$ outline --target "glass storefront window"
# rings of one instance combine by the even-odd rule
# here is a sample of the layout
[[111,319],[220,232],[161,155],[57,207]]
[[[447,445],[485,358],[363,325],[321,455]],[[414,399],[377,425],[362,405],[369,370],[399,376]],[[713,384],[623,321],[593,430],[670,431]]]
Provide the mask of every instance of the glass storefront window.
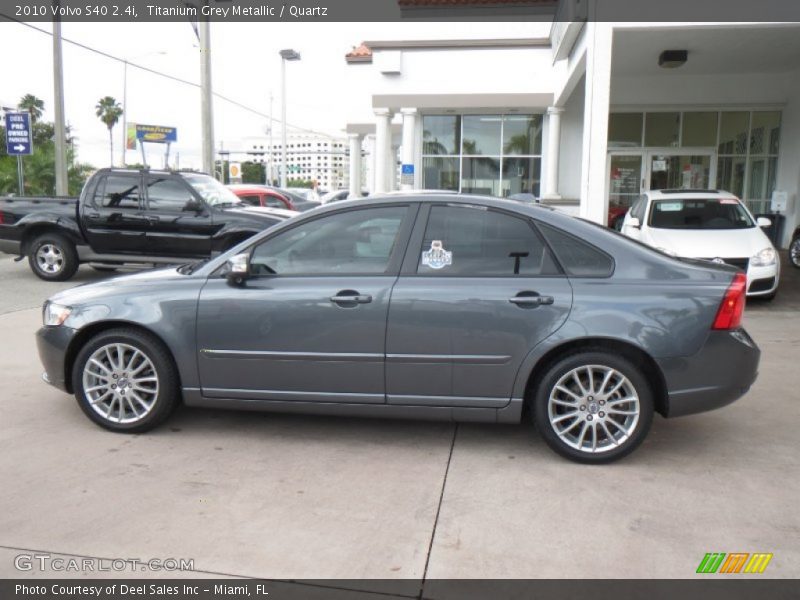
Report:
[[612,148],[639,147],[642,145],[643,113],[612,113],[609,115],[608,136],[608,146]]
[[500,160],[497,158],[479,157],[463,157],[463,171],[461,185],[461,189],[462,193],[470,193],[484,195],[500,196]]
[[645,145],[655,147],[673,147],[678,145],[679,139],[680,112],[656,112],[646,114],[645,125]]
[[642,172],[642,157],[638,155],[611,155],[610,163],[609,201],[611,205],[624,206],[629,206],[640,195]]
[[460,143],[460,124],[458,116],[446,115],[425,115],[423,125],[423,154],[428,155],[454,155],[459,153]]
[[462,147],[464,155],[484,155],[499,156],[501,152],[501,124],[502,120],[499,115],[464,115],[463,120],[463,136]]
[[781,115],[781,111],[757,111],[752,114],[750,145],[750,154],[777,154],[779,145]]
[[729,157],[719,157],[717,165],[717,177],[716,188],[722,190],[728,191],[740,198],[744,198],[744,181],[746,162],[746,157]]
[[540,185],[541,159],[537,157],[527,157],[523,158],[505,158],[503,162],[503,174],[501,196],[506,197],[511,195],[520,193],[531,194],[537,197],[540,197]]
[[450,190],[455,192],[459,191],[460,180],[459,157],[434,157],[423,157],[423,180],[425,189],[433,189]]
[[683,115],[681,145],[685,147],[714,147],[717,142],[717,138],[718,112],[685,112]]
[[541,155],[542,133],[542,115],[512,115],[503,117],[503,154],[508,155]]
[[720,154],[735,155],[743,155],[747,153],[747,144],[750,113],[745,111],[738,112],[722,112],[720,120],[720,130],[718,150]]

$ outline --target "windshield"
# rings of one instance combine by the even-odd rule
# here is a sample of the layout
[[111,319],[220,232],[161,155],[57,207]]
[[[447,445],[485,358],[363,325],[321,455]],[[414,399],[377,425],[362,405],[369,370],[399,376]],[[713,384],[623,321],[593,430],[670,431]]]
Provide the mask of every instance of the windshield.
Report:
[[755,226],[748,212],[736,198],[709,198],[707,199],[680,199],[658,200],[652,203],[649,225],[654,228],[673,229],[686,229],[697,230],[704,229],[717,230],[750,228]]
[[209,176],[200,174],[184,175],[186,181],[194,188],[209,205],[213,206],[236,205],[241,204],[241,200],[230,190],[215,179]]

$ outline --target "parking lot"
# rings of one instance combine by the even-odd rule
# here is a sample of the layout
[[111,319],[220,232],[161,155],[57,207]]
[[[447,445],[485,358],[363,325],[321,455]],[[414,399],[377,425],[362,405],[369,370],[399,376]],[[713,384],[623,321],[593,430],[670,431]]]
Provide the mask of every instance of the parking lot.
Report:
[[0,258],[0,374],[0,577],[26,577],[42,573],[16,571],[13,558],[23,552],[45,552],[70,557],[194,559],[195,575],[289,579],[330,578],[408,579],[415,590],[421,578],[690,578],[706,552],[767,552],[775,554],[763,577],[800,578],[800,462],[798,436],[800,385],[800,270],[785,268],[781,289],[775,302],[749,302],[744,323],[763,351],[759,380],[745,398],[722,410],[670,421],[658,418],[640,450],[619,463],[601,467],[573,464],[551,453],[529,424],[511,426],[354,419],[182,409],[164,426],[150,434],[125,436],[104,431],[87,420],[71,397],[43,383],[33,335],[41,322],[41,302],[56,290],[105,277],[85,266],[71,283],[51,284],[37,280],[25,265]]

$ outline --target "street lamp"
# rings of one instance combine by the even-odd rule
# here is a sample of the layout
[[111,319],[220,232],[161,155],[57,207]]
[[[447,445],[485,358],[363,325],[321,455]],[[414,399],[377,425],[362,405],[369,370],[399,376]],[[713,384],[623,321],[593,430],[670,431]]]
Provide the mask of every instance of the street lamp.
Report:
[[286,65],[286,61],[293,61],[300,60],[301,56],[298,52],[292,49],[284,49],[279,52],[282,60],[281,77],[282,101],[282,158],[281,187],[284,188],[287,186],[287,146],[286,123],[286,82],[285,77]]
[[127,98],[127,77],[129,60],[137,60],[135,59],[156,55],[163,55],[168,54],[164,51],[157,51],[123,59],[124,68],[123,89],[123,97],[122,130],[122,167],[126,166],[127,132],[127,115],[128,111]]

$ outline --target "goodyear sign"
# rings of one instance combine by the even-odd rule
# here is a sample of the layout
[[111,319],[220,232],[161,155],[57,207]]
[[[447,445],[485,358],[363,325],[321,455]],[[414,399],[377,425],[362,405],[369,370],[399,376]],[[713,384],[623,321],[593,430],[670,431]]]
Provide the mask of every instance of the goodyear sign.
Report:
[[142,142],[155,143],[170,143],[177,142],[177,128],[171,127],[137,124],[131,124],[135,139]]

